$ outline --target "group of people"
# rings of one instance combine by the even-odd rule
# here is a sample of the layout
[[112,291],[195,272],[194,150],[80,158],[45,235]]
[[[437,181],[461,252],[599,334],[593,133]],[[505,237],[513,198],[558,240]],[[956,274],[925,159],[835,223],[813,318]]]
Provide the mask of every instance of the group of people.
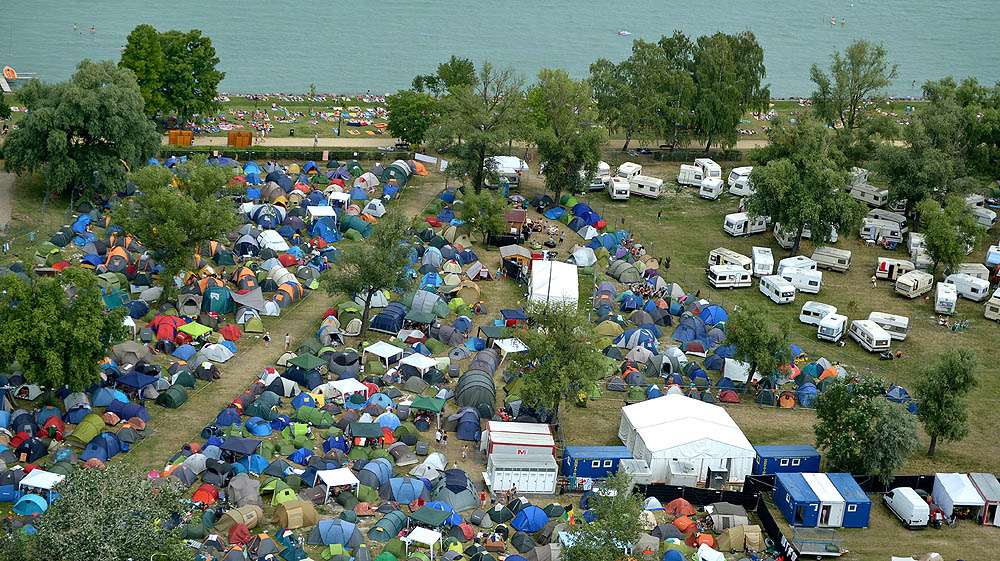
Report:
[[938,315],[938,325],[954,331],[967,328],[969,325],[968,319],[964,319],[960,320],[955,317],[955,321],[951,321],[952,318],[942,315]]

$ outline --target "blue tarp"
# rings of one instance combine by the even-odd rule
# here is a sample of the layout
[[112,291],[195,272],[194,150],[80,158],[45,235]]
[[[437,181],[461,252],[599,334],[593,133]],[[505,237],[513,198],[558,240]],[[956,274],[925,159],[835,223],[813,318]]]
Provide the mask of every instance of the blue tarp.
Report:
[[552,220],[556,220],[566,214],[565,208],[558,207],[554,207],[547,210],[544,214],[545,217]]

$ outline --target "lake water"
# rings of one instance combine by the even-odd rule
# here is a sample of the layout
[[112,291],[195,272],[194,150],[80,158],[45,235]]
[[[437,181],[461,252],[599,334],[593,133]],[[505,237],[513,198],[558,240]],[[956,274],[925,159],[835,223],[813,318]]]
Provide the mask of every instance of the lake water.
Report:
[[[319,92],[358,93],[366,90],[381,93],[408,87],[414,74],[433,72],[437,63],[454,55],[512,66],[531,78],[543,67],[563,68],[578,78],[588,75],[590,63],[601,56],[617,61],[628,56],[633,38],[654,40],[679,28],[690,36],[752,29],[763,47],[772,96],[808,95],[813,89],[807,73],[812,62],[826,62],[830,53],[859,37],[883,42],[899,67],[899,78],[889,92],[897,96],[919,95],[921,82],[951,74],[957,77],[974,75],[989,83],[1000,80],[998,17],[996,0],[937,2],[925,0],[868,0],[812,2],[797,0],[716,0],[705,3],[673,0],[634,0],[630,2],[563,0],[452,1],[408,0],[306,2],[290,0],[241,1],[170,0],[162,3],[128,0],[8,0],[0,24],[0,63],[49,81],[67,79],[81,58],[117,60],[128,33],[138,24],[149,23],[161,30],[198,28],[211,37],[226,75],[220,90],[230,92],[304,92],[314,82]],[[619,29],[631,31],[632,37],[618,36]]]

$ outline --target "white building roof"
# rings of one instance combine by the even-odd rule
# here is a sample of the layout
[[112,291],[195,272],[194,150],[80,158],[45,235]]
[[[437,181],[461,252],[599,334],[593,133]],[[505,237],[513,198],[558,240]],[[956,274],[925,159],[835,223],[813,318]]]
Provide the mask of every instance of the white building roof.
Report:
[[812,490],[821,503],[839,503],[844,502],[844,499],[825,473],[801,473],[802,477]]
[[675,420],[690,418],[702,420],[723,426],[738,427],[727,412],[721,407],[690,398],[682,395],[668,395],[622,407],[622,415],[627,418],[632,428],[637,429],[650,426],[669,423]]
[[342,395],[347,396],[357,393],[365,393],[369,389],[365,385],[356,379],[352,378],[345,379],[327,382],[325,385],[332,388],[337,391]]
[[491,434],[510,433],[527,434],[543,434],[551,436],[551,429],[549,425],[540,423],[505,422],[503,421],[487,421],[487,431]]
[[627,418],[644,446],[651,454],[670,452],[671,457],[686,458],[702,456],[711,457],[725,456],[754,457],[756,452],[741,430],[723,408],[681,395],[672,394],[623,407],[623,416]]

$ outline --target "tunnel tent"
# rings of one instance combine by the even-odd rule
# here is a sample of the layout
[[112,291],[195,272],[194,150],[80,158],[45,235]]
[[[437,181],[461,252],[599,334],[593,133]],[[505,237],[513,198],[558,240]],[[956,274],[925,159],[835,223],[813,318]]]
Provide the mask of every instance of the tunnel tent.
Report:
[[371,528],[368,533],[368,538],[375,541],[385,543],[396,537],[406,526],[408,521],[407,515],[402,510],[395,510],[388,513]]

